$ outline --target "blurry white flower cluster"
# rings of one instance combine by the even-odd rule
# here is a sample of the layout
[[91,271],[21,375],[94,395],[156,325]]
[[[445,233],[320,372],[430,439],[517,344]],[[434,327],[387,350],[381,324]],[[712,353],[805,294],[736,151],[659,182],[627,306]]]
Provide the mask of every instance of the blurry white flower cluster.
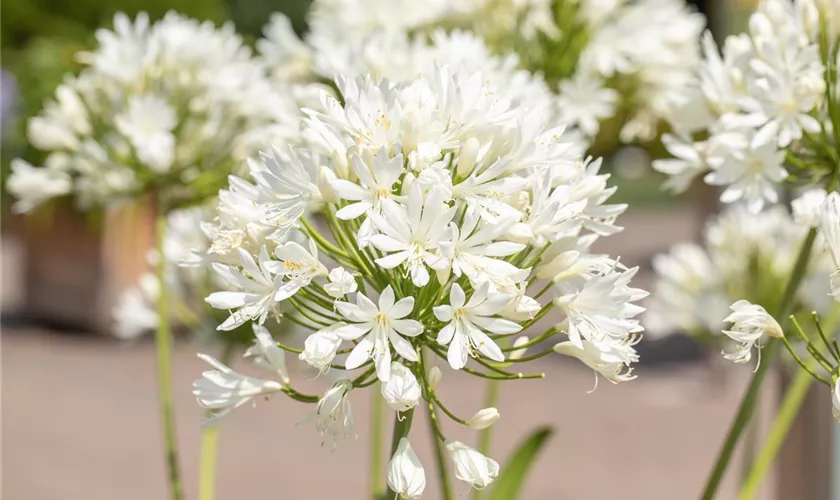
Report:
[[[231,312],[218,328],[225,331],[252,322],[259,331],[264,320],[281,316],[311,332],[302,348],[270,343],[272,371],[279,369],[282,350],[290,351],[322,373],[333,368],[342,372],[332,389],[319,396],[303,395],[291,387],[283,367],[278,382],[253,380],[218,366],[194,386],[201,404],[221,413],[246,399],[279,391],[301,401],[318,402],[314,416],[320,435],[333,440],[354,434],[349,402],[354,391],[380,382],[383,399],[397,412],[413,412],[415,407],[439,409],[459,423],[477,430],[493,424],[500,415],[495,408],[483,409],[467,420],[454,415],[435,394],[440,378],[437,358],[457,370],[490,379],[511,380],[543,377],[519,371],[517,364],[556,352],[575,357],[614,383],[629,380],[637,356],[634,346],[642,329],[636,317],[644,310],[635,303],[648,294],[629,285],[637,270],[589,250],[594,240],[620,231],[614,222],[627,206],[608,203],[615,189],[607,186],[608,175],[599,173],[600,160],[584,159],[566,142],[563,127],[545,108],[525,106],[497,88],[492,75],[454,71],[444,66],[406,80],[392,81],[368,77],[336,78],[337,97],[325,91],[317,108],[307,110],[298,146],[275,147],[249,163],[251,180],[231,176],[229,188],[220,192],[217,218],[208,231],[211,241],[205,257],[228,286],[206,297],[211,306]],[[459,442],[448,442],[439,425],[434,429],[454,460],[458,477],[480,489],[498,474],[498,464]],[[389,483],[405,498],[417,498],[426,484],[416,457],[406,441],[393,458]],[[554,325],[514,341],[513,337],[531,329],[555,310]],[[535,355],[523,356],[526,351],[559,335],[565,340]]]
[[702,40],[703,59],[696,69],[694,80],[685,86],[684,104],[670,119],[675,134],[665,137],[665,144],[673,158],[655,162],[653,167],[671,176],[667,185],[678,191],[685,190],[696,177],[702,176],[707,184],[724,187],[720,200],[727,203],[743,200],[754,213],[779,201],[778,192],[786,178],[800,182],[813,182],[831,172],[837,161],[838,105],[836,95],[836,77],[832,68],[836,65],[838,34],[836,27],[836,7],[833,3],[810,0],[764,0],[750,18],[748,33],[728,36],[720,50],[709,33]]
[[115,15],[113,31],[102,28],[96,34],[98,45],[92,52],[80,53],[78,57],[87,66],[78,76],[70,76],[57,88],[55,100],[47,102],[42,112],[28,121],[28,137],[33,146],[49,153],[43,166],[33,166],[22,160],[14,160],[7,188],[18,199],[16,209],[26,211],[51,198],[71,194],[81,206],[105,205],[152,191],[170,207],[188,205],[215,196],[227,177],[266,138],[259,130],[269,126],[275,141],[283,135],[277,125],[290,134],[297,133],[298,111],[291,98],[267,78],[260,62],[254,58],[230,23],[220,28],[169,12],[162,20],[151,25],[146,14],[140,14],[133,22],[122,13]]
[[[707,225],[703,244],[681,243],[674,246],[669,253],[655,256],[652,262],[657,278],[643,323],[651,336],[685,333],[719,347],[725,339],[720,336],[731,304],[741,299],[770,308],[776,307],[782,290],[791,276],[799,248],[809,228],[794,220],[784,207],[777,206],[757,214],[750,213],[745,207],[736,205],[728,208]],[[819,240],[811,252],[810,263],[795,298],[801,309],[817,311],[822,314],[830,312],[833,306],[826,277],[833,269],[832,259]],[[799,199],[805,200],[820,194],[809,192]]]
[[287,18],[274,14],[257,46],[263,58],[281,81],[331,80],[336,75],[369,75],[396,80],[429,73],[438,65],[470,72],[480,71],[495,82],[498,91],[529,106],[541,106],[558,115],[571,137],[573,128],[581,149],[588,147],[597,134],[602,122],[616,118],[622,122],[621,139],[625,142],[656,139],[661,122],[683,100],[682,88],[690,82],[699,57],[698,40],[705,20],[679,0],[612,1],[466,0],[451,2],[315,0],[309,18],[310,29],[302,41],[296,37]]

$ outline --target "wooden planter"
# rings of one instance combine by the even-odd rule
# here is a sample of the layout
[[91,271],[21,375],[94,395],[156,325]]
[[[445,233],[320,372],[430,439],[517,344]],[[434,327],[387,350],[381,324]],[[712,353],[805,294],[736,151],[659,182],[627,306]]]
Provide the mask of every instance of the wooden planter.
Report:
[[67,202],[61,201],[51,207],[47,213],[40,213],[23,220],[22,229],[25,250],[24,291],[23,315],[28,322],[50,326],[96,332],[102,334],[109,333],[112,323],[112,310],[120,293],[137,282],[140,274],[150,268],[145,257],[154,244],[154,211],[149,203],[141,202],[124,205],[106,213],[98,224],[93,224],[89,218],[77,211]]

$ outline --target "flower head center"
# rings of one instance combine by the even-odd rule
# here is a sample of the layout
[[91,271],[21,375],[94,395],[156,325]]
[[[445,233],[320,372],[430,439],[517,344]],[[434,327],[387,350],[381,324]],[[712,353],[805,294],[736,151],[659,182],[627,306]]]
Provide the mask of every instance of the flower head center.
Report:
[[375,316],[374,320],[377,325],[381,327],[386,327],[388,323],[388,318],[387,314],[383,313],[379,313]]

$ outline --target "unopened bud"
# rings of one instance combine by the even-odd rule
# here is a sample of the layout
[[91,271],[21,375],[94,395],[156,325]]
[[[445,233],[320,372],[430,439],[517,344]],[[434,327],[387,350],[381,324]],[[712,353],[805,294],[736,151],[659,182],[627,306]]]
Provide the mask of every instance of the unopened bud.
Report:
[[437,366],[433,366],[430,371],[428,377],[428,382],[432,391],[436,390],[439,383],[442,378],[442,372]]
[[466,177],[473,171],[476,163],[480,145],[477,139],[471,137],[465,141],[461,148],[456,171],[457,176]]
[[[519,359],[523,356],[527,350],[527,347],[524,347],[511,351],[508,356],[508,359],[514,360]],[[515,349],[529,342],[529,338],[526,336],[521,336],[514,341],[513,346]]]
[[500,417],[498,410],[493,407],[485,408],[480,410],[467,422],[469,427],[474,430],[480,430],[485,429],[493,425]]

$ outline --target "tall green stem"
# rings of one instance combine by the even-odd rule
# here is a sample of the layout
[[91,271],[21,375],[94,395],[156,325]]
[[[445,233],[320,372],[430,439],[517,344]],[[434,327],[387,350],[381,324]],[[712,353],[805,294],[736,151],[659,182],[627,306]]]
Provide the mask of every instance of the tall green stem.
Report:
[[163,429],[166,461],[171,500],[181,500],[183,496],[179,468],[174,418],[171,375],[171,362],[172,338],[169,324],[167,287],[165,277],[166,261],[163,250],[165,233],[167,229],[167,219],[165,210],[159,205],[157,214],[156,235],[156,246],[158,254],[157,265],[157,277],[159,286],[157,303],[158,325],[156,332],[156,347],[161,419]]
[[[487,385],[487,390],[483,408],[497,407],[498,403],[500,386],[500,381],[496,380],[488,380]],[[495,426],[491,426],[484,429],[479,433],[478,450],[485,456],[489,455],[492,438],[492,431]],[[474,488],[472,496],[473,500],[481,500],[482,496],[482,491]]]
[[[394,429],[392,439],[392,443],[389,457],[393,457],[399,445],[400,440],[408,435],[410,429],[412,424],[414,413],[414,407],[401,413],[397,413],[395,418]],[[397,493],[392,490],[388,487],[389,492],[395,496],[390,497],[395,499]]]
[[793,381],[788,388],[769,435],[747,476],[738,498],[742,500],[746,500],[754,498],[767,472],[772,465],[807,395],[812,383],[812,376],[804,370],[797,370],[797,374]]
[[435,459],[441,491],[441,496],[443,500],[453,500],[454,497],[452,492],[444,449],[444,444],[440,435],[440,431],[438,427],[436,410],[433,405],[429,405],[429,412],[428,414],[431,431],[431,436],[435,453]]
[[[720,451],[714,468],[708,479],[701,498],[705,500],[713,500],[718,489],[724,473],[731,459],[737,444],[746,426],[751,419],[755,409],[758,393],[762,383],[780,348],[781,342],[774,338],[768,341],[763,350],[762,361],[754,373],[746,392],[742,400],[735,418]],[[782,299],[775,314],[775,318],[782,318],[786,324],[787,318],[793,306],[796,292],[805,274],[816,235],[816,229],[811,229],[801,247],[790,279],[784,291]]]
[[382,456],[384,424],[383,426],[384,400],[378,393],[380,391],[374,391],[371,403],[371,447],[370,451],[371,455],[370,463],[371,471],[371,487],[372,498],[377,499],[382,498],[384,491],[383,468],[384,468]]
[[[219,427],[215,424],[208,424],[202,429],[201,447],[199,469],[199,475],[198,496],[199,500],[213,500],[215,496],[216,470],[218,451]],[[235,348],[234,342],[228,342],[223,351],[220,360],[222,364],[228,365]]]

